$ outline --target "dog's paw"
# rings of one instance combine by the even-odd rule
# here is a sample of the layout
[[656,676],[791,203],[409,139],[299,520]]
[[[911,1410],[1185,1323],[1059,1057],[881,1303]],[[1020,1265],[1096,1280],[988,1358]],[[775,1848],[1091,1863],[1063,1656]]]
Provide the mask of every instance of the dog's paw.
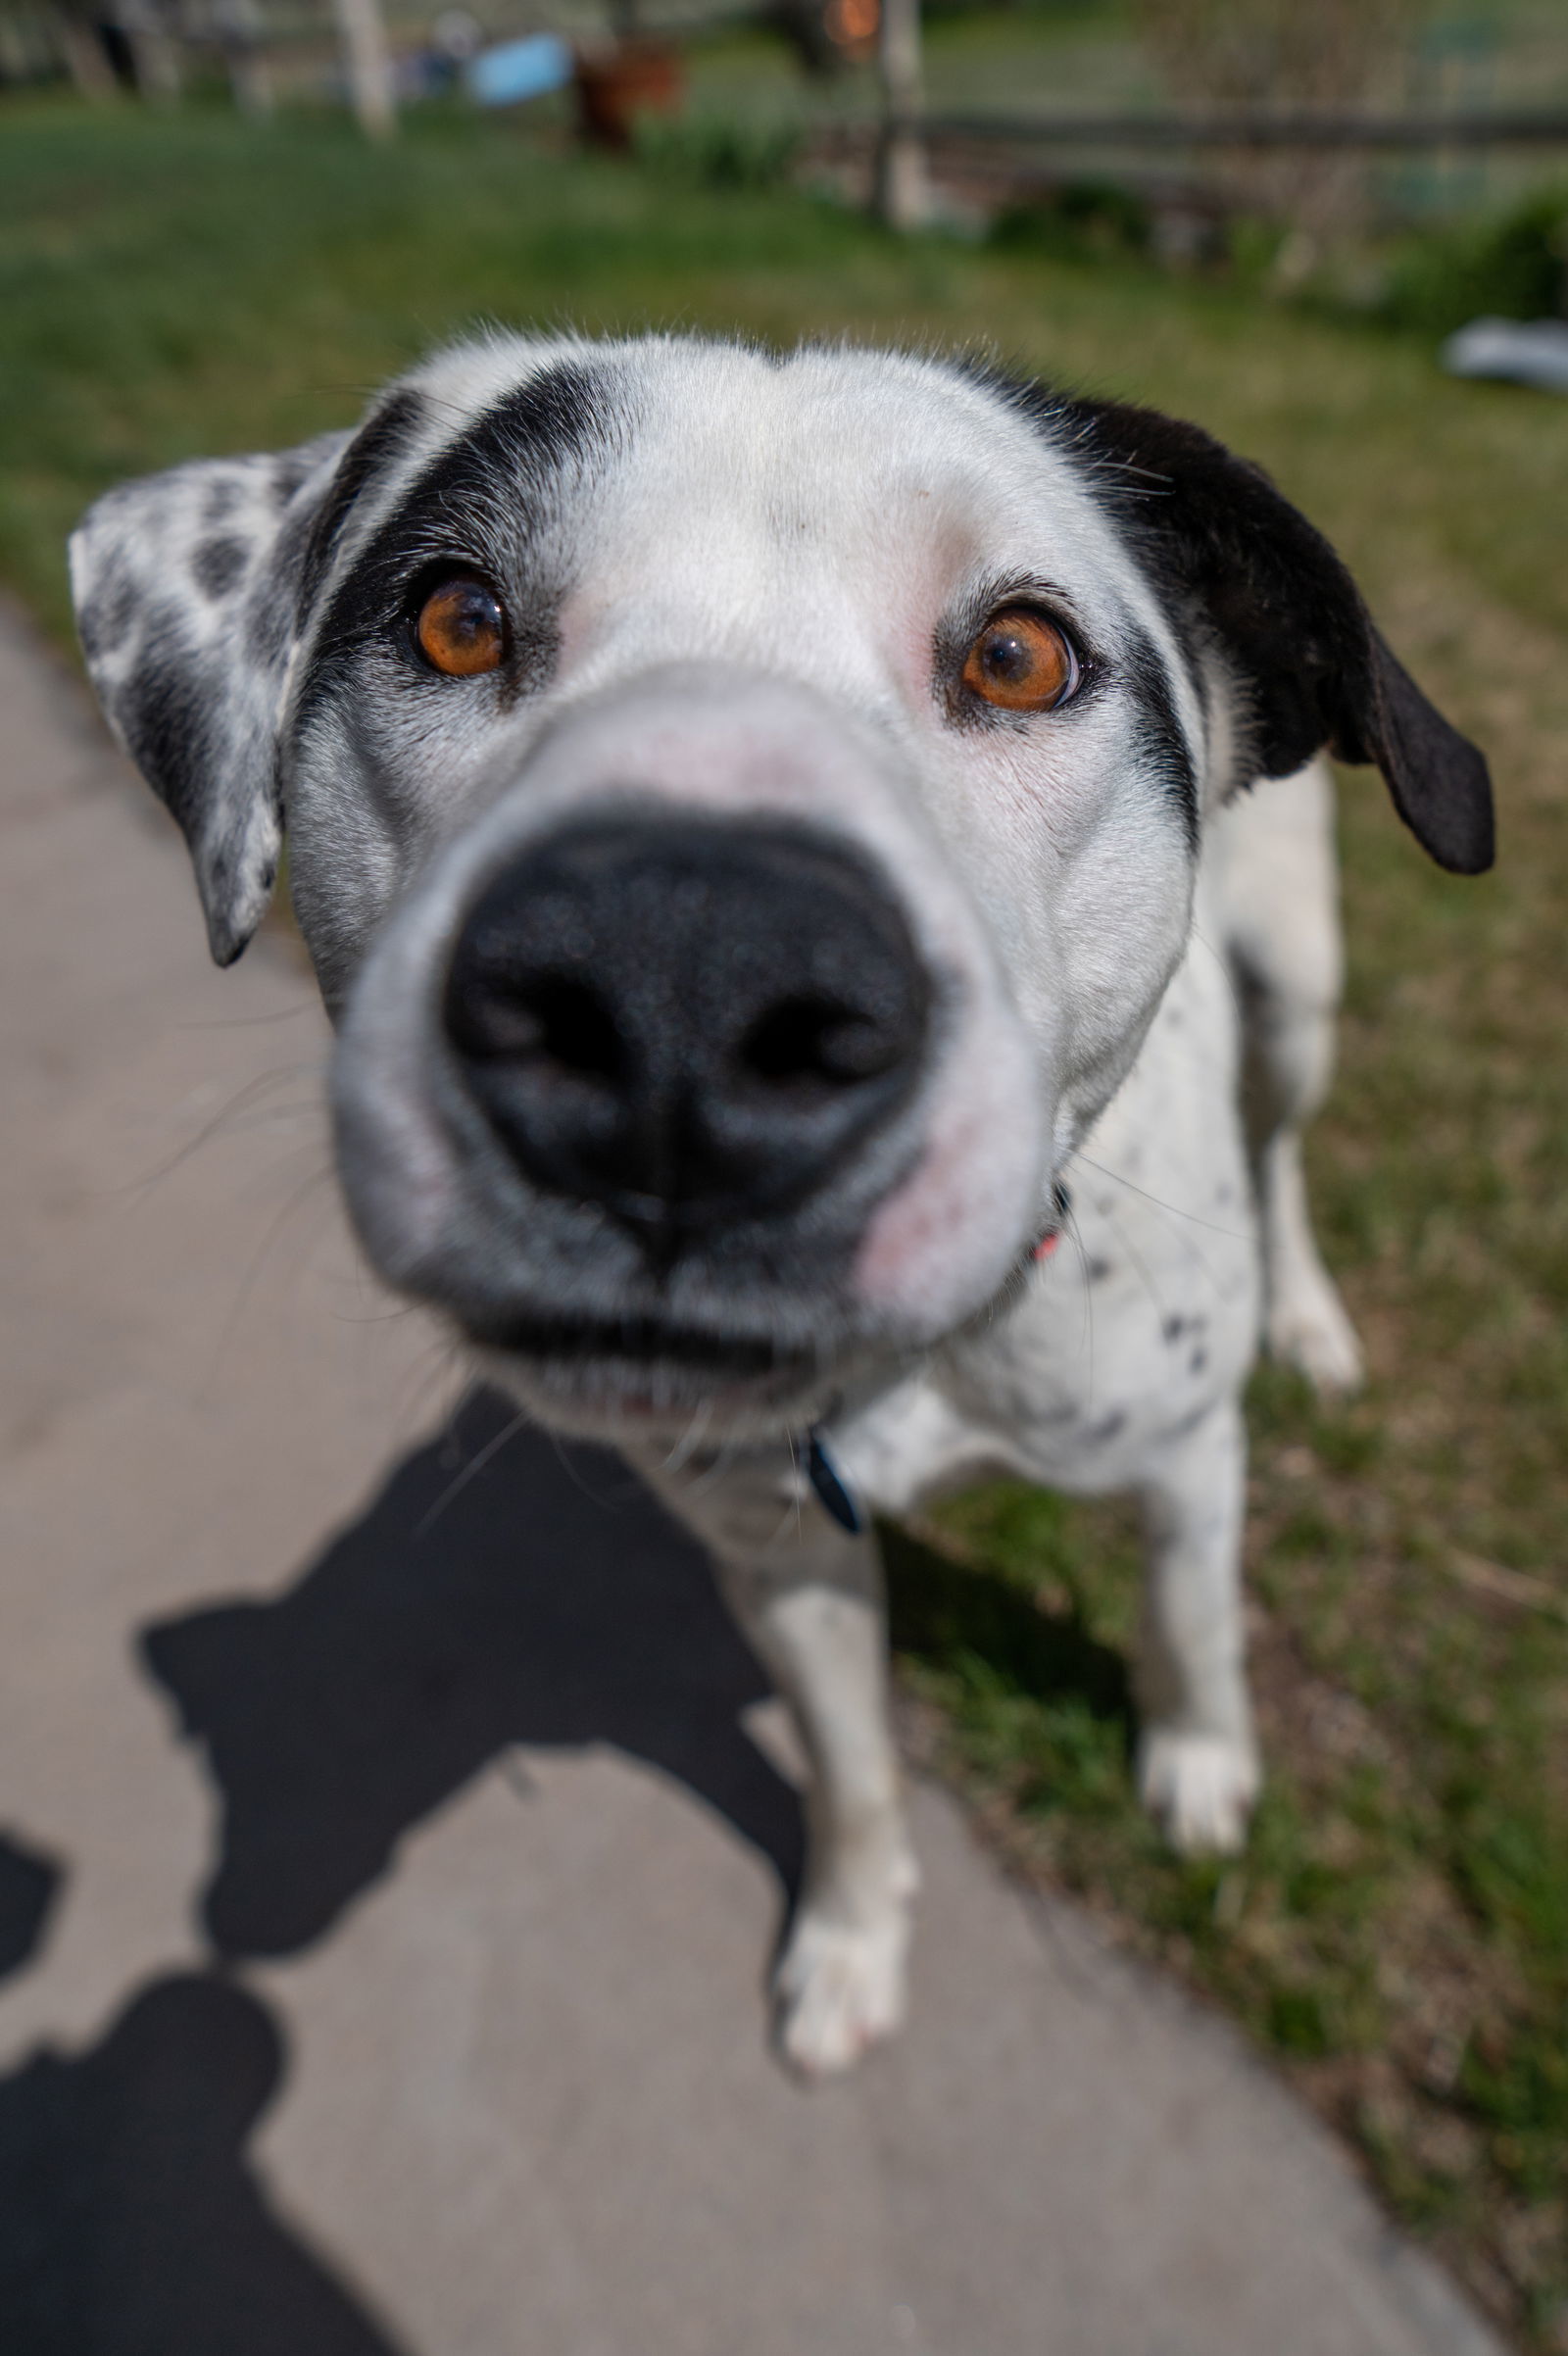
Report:
[[1249,1739],[1155,1727],[1145,1731],[1139,1745],[1138,1778],[1140,1795],[1175,1849],[1184,1854],[1234,1853],[1244,1847],[1249,1821],[1259,1791],[1259,1771],[1255,1748]]
[[1357,1392],[1364,1382],[1364,1367],[1358,1337],[1327,1272],[1317,1269],[1275,1295],[1267,1315],[1265,1339],[1269,1354],[1275,1361],[1300,1370],[1321,1398],[1344,1397]]
[[891,1899],[871,1923],[854,1926],[803,1909],[775,1977],[777,2044],[784,2059],[804,2077],[817,2080],[852,2068],[868,2047],[901,2028],[906,2011],[906,1962],[909,1930],[907,1902]]

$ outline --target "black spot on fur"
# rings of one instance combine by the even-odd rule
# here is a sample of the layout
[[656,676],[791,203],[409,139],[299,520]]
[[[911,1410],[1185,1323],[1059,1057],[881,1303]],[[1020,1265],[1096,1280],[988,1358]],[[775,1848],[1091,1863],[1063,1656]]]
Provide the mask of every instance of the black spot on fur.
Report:
[[212,715],[222,695],[221,681],[208,682],[205,667],[182,635],[176,617],[168,613],[155,617],[140,663],[116,700],[115,713],[133,759],[190,839],[220,771],[212,730]]
[[1188,741],[1180,719],[1167,671],[1152,641],[1142,630],[1129,629],[1121,668],[1138,709],[1138,733],[1143,757],[1159,779],[1167,799],[1177,813],[1189,851],[1196,857],[1199,839],[1200,810],[1198,781]]
[[203,521],[207,527],[216,527],[228,519],[243,502],[243,485],[232,475],[220,477],[210,486],[206,494],[203,507]]
[[107,566],[100,576],[97,588],[78,617],[78,629],[84,653],[92,660],[115,653],[124,642],[132,626],[139,602],[139,589],[129,569],[118,564]]
[[[551,487],[594,447],[607,444],[615,422],[604,368],[564,362],[545,369],[498,402],[421,471],[395,513],[381,523],[362,557],[333,594],[299,701],[302,721],[329,687],[343,660],[398,620],[413,577],[422,566],[446,558],[482,564],[502,575],[514,576],[534,535]],[[554,631],[544,595],[532,613],[514,615],[514,660],[536,676],[553,657]]]
[[217,602],[228,596],[242,577],[249,562],[250,550],[246,542],[230,537],[205,540],[196,550],[192,562],[192,573],[198,585],[210,600]]
[[1126,1426],[1127,1418],[1125,1411],[1119,1409],[1111,1411],[1095,1424],[1085,1426],[1079,1436],[1084,1446],[1094,1448],[1106,1445],[1117,1437]]
[[298,589],[298,610],[302,624],[331,564],[344,527],[354,504],[376,473],[406,452],[425,416],[425,404],[416,393],[406,389],[393,394],[368,419],[343,454],[321,505],[309,525]]
[[1113,1272],[1112,1264],[1101,1257],[1091,1257],[1087,1263],[1086,1271],[1087,1281],[1091,1284],[1099,1284],[1110,1277]]
[[1203,1372],[1206,1368],[1208,1361],[1208,1354],[1205,1349],[1200,1348],[1194,1350],[1189,1362],[1189,1372],[1196,1376]]
[[1181,1314],[1165,1317],[1162,1328],[1163,1338],[1168,1345],[1175,1345],[1187,1330],[1187,1321]]

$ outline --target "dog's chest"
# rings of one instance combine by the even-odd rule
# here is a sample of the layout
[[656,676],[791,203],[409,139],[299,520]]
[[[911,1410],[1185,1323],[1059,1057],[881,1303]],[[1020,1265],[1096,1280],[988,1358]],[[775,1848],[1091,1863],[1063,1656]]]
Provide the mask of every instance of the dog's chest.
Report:
[[1066,1172],[1072,1209],[1065,1233],[1013,1309],[950,1344],[916,1376],[835,1432],[835,1451],[869,1499],[885,1511],[905,1510],[936,1491],[993,1473],[1013,1473],[1070,1491],[1099,1492],[1133,1483],[1148,1460],[1234,1389],[1251,1357],[1257,1323],[1257,1258],[1253,1208],[1238,1112],[1236,1016],[1228,978],[1210,950],[1196,941],[1171,986],[1132,1073]]

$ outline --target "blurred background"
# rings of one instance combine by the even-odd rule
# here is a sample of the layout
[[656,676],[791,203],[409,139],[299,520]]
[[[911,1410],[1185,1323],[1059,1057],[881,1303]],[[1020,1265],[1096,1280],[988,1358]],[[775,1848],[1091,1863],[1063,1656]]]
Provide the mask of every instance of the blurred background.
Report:
[[1423,862],[1367,772],[1341,781],[1349,978],[1339,1086],[1309,1147],[1322,1236],[1371,1361],[1365,1397],[1331,1412],[1268,1369],[1252,1390],[1251,1636],[1270,1782],[1247,1856],[1221,1865],[1173,1861],[1137,1811],[1130,1785],[1125,1667],[1134,1600],[1134,1534],[1125,1516],[1005,1488],[973,1495],[888,1543],[908,1735],[918,1758],[959,1787],[1017,1874],[1084,1901],[1116,1938],[1222,2006],[1354,2150],[1386,2204],[1440,2254],[1519,2347],[1568,2351],[1568,13],[1544,0],[935,0],[883,25],[877,0],[480,0],[437,14],[401,0],[0,0],[0,576],[48,634],[70,643],[62,543],[84,503],[116,480],[192,456],[288,445],[351,421],[370,389],[436,340],[482,320],[863,338],[977,348],[1054,380],[1188,414],[1259,462],[1342,549],[1402,659],[1491,759],[1500,797],[1499,870],[1471,884]]

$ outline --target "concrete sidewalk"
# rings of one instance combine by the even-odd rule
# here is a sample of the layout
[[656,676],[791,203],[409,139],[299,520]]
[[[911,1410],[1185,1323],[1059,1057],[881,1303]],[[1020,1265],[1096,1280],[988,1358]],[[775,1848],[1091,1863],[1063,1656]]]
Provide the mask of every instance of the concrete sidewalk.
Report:
[[915,1795],[925,1877],[907,2035],[848,2085],[803,2093],[766,2055],[762,1979],[800,1849],[799,1813],[772,1709],[696,1557],[611,1459],[515,1431],[482,1402],[447,1425],[452,1374],[429,1329],[374,1294],[340,1229],[318,1103],[325,1031],[297,965],[266,940],[227,977],[213,972],[174,831],[106,748],[68,679],[15,626],[0,631],[0,1053],[4,1059],[4,1574],[0,1604],[0,2345],[20,2356],[850,2356],[911,2349],[969,2356],[1473,2356],[1496,2346],[1431,2265],[1387,2230],[1333,2145],[1219,2025],[1104,1947],[1069,1907],[1032,1903],[1004,1883],[939,1792]]

